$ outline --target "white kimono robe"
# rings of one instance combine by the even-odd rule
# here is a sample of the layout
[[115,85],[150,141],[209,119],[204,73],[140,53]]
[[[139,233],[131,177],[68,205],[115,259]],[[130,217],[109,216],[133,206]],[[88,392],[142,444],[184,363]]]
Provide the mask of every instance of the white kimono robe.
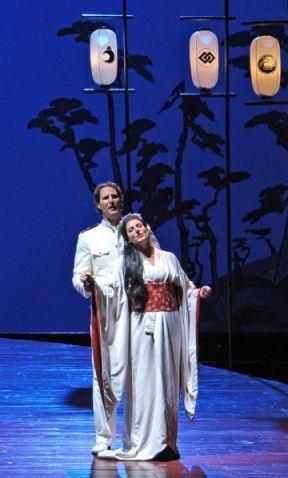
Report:
[[[126,407],[122,449],[118,449],[114,452],[100,453],[100,457],[114,457],[121,460],[148,460],[153,458],[167,447],[178,453],[176,445],[177,433],[179,390],[182,389],[186,411],[191,419],[194,414],[198,387],[197,372],[197,356],[196,343],[199,290],[190,282],[181,267],[175,255],[169,252],[155,249],[155,266],[143,257],[144,271],[144,281],[172,282],[183,290],[179,311],[138,313],[133,311],[130,315],[130,333],[126,387]],[[127,297],[125,293],[123,273],[120,267],[117,291],[118,297],[118,313],[119,319],[127,314]]]

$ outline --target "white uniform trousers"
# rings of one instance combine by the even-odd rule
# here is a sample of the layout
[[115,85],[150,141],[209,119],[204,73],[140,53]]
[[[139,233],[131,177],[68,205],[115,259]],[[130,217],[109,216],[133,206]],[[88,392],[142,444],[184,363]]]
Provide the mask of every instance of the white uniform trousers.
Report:
[[117,405],[115,403],[115,407],[108,419],[106,413],[103,402],[93,362],[92,358],[93,370],[93,402],[94,420],[96,436],[96,444],[103,443],[107,444],[107,446],[111,446],[115,438],[116,434],[116,409]]

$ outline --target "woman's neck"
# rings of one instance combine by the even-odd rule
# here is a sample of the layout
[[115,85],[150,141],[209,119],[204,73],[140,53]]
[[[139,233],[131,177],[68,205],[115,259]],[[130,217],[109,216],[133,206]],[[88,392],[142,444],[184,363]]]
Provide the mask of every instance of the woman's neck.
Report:
[[149,243],[146,245],[138,245],[138,247],[137,247],[140,252],[146,256],[149,257],[154,254],[154,249]]
[[153,246],[148,245],[148,247],[144,248],[139,247],[138,250],[144,255],[145,259],[146,259],[154,265],[154,257],[155,251]]

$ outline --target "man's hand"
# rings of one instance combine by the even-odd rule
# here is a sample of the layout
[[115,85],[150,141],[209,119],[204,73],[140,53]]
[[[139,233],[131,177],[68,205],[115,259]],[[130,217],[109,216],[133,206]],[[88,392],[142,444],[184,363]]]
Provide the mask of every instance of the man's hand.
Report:
[[86,292],[91,292],[95,285],[94,279],[90,273],[81,272],[80,275],[80,280],[83,284]]
[[208,286],[205,286],[201,287],[199,292],[200,296],[201,299],[205,299],[209,297],[212,293],[212,289]]

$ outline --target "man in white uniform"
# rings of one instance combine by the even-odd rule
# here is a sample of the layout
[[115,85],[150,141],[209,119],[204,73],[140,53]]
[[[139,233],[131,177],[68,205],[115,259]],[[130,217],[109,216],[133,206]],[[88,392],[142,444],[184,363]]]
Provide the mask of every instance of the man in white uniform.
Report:
[[127,337],[126,324],[116,321],[116,300],[112,291],[109,297],[109,287],[115,278],[115,268],[118,257],[123,254],[123,239],[118,230],[123,206],[123,195],[119,186],[114,183],[108,182],[98,185],[94,193],[97,208],[102,214],[102,222],[96,226],[84,231],[79,234],[74,263],[73,278],[73,284],[76,290],[86,298],[92,297],[92,303],[96,283],[107,288],[106,300],[100,298],[96,301],[99,314],[100,334],[100,366],[102,373],[97,372],[97,363],[99,359],[95,358],[95,353],[92,354],[93,370],[93,405],[96,434],[96,441],[91,453],[96,454],[109,448],[115,436],[116,422],[116,411],[118,400],[122,392],[121,388],[125,374],[125,365],[122,358],[125,354],[125,337]]

